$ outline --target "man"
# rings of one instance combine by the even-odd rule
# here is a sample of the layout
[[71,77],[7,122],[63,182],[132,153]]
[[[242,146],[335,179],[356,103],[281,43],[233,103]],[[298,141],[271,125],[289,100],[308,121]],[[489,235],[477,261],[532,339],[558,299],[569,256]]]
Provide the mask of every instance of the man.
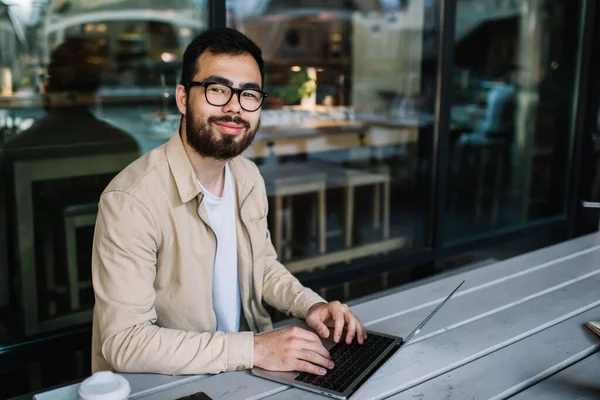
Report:
[[250,145],[259,126],[260,110],[263,101],[264,65],[260,49],[244,35],[231,29],[216,29],[200,34],[184,52],[181,83],[176,89],[176,101],[183,118],[179,130],[168,142],[135,161],[118,175],[101,196],[94,240],[92,265],[95,296],[92,371],[112,369],[119,371],[173,374],[196,374],[248,369],[254,366],[277,371],[294,370],[322,374],[334,366],[316,334],[296,327],[275,331],[262,301],[302,319],[322,337],[330,336],[327,326],[334,327],[334,341],[339,341],[345,326],[347,344],[355,339],[362,344],[367,336],[364,326],[344,305],[337,302],[328,303],[312,291],[304,287],[277,261],[267,227],[267,199],[264,183],[255,165],[239,155]]
[[497,73],[495,80],[490,83],[491,87],[488,94],[487,105],[485,113],[485,117],[479,129],[482,135],[489,138],[497,138],[509,140],[513,136],[514,124],[516,90],[510,79],[511,70],[504,72]]

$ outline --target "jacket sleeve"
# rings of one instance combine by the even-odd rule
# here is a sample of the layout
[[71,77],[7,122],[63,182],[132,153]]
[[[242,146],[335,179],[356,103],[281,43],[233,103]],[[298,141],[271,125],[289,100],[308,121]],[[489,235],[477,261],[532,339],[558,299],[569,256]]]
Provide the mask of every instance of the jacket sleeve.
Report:
[[[267,220],[265,217],[265,227],[266,237],[265,244],[266,248],[265,255],[265,262],[263,280],[263,297],[266,302],[280,311],[302,319],[306,318],[309,308],[317,303],[324,303],[328,302],[312,290],[303,286],[296,277],[279,262],[270,235],[267,224]],[[263,185],[264,200],[264,204],[268,204],[266,193]]]
[[199,333],[164,328],[156,325],[157,317],[154,305],[156,296],[154,288],[158,245],[160,238],[160,231],[149,209],[129,193],[117,191],[103,193],[100,200],[93,245],[92,274],[95,297],[94,316],[103,356],[114,370],[121,372],[175,374],[191,374],[214,373],[252,368],[254,356],[254,336],[252,332],[229,333]]

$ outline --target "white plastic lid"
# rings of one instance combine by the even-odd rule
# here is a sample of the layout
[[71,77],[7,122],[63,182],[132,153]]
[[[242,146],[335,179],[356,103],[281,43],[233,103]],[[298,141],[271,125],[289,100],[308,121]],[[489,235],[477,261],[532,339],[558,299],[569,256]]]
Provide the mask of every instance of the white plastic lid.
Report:
[[79,387],[78,393],[80,400],[126,400],[130,392],[130,383],[122,376],[115,374],[110,371],[101,371],[95,373],[82,382]]

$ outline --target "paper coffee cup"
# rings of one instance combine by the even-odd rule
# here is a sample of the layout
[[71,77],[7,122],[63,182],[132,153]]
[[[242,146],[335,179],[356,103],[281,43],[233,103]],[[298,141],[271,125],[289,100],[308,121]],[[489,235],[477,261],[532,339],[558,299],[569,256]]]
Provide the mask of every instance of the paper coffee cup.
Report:
[[80,385],[78,391],[78,396],[79,400],[127,400],[130,392],[130,386],[128,381],[122,376],[113,373],[109,371],[95,372],[91,377],[84,380]]

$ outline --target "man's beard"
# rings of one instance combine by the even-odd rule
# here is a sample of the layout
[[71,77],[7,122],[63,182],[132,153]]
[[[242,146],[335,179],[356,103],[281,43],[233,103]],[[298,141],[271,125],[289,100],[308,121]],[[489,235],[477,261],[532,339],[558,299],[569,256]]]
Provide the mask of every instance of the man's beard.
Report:
[[[260,121],[254,129],[250,129],[250,124],[238,116],[223,116],[219,117],[213,116],[209,117],[206,121],[202,121],[199,114],[197,118],[193,113],[187,112],[185,116],[185,127],[187,143],[201,156],[213,158],[219,160],[229,160],[239,155],[247,149],[252,142],[259,127]],[[237,123],[245,128],[244,132],[237,135],[229,135],[218,132],[212,132],[211,123]]]

